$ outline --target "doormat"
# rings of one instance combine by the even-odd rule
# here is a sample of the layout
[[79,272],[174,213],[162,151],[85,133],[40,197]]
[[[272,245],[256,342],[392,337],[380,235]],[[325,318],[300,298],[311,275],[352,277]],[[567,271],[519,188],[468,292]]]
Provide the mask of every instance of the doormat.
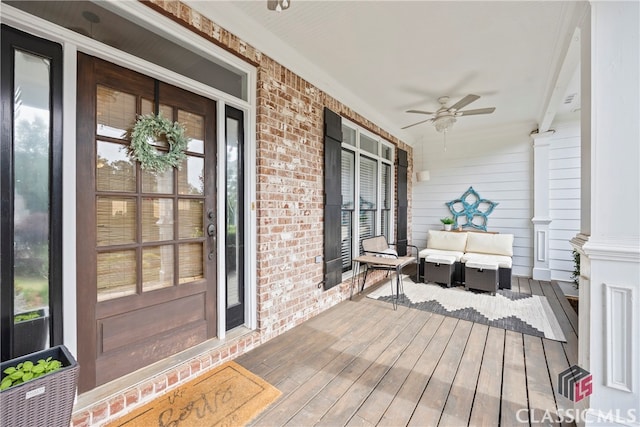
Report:
[[[545,296],[527,294],[514,292],[504,289],[498,290],[495,296],[485,293],[465,290],[464,286],[450,288],[430,283],[416,283],[406,276],[403,280],[404,295],[400,296],[399,303],[422,310],[535,336],[566,342],[566,339],[551,307]],[[371,298],[387,302],[392,302],[391,289],[388,282],[366,295]]]
[[240,426],[245,425],[277,399],[281,395],[280,391],[265,381],[234,362],[228,362],[169,392],[127,415],[108,424],[109,427],[123,426],[130,427],[171,426]]

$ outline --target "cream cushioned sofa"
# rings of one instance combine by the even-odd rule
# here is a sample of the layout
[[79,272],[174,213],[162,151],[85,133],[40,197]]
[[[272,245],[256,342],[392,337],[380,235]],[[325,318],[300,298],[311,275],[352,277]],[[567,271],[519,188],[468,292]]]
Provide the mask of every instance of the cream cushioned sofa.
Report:
[[514,234],[498,234],[479,232],[453,232],[438,230],[429,230],[427,238],[427,248],[419,252],[421,274],[424,278],[425,257],[429,255],[443,255],[454,256],[456,260],[454,270],[454,282],[464,283],[464,263],[470,261],[477,263],[498,263],[499,289],[511,289],[511,280]]

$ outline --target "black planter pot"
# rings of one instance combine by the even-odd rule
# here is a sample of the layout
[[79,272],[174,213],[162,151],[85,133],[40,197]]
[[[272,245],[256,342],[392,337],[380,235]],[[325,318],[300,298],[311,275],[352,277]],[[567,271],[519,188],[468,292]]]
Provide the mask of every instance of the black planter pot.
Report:
[[[13,354],[17,357],[42,350],[47,346],[47,340],[49,333],[48,316],[45,309],[33,310],[24,313],[38,311],[39,317],[19,322],[14,324],[14,349]],[[16,315],[24,314],[23,312]]]
[[4,390],[0,391],[0,425],[4,427],[28,427],[33,426],[68,427],[70,423],[76,391],[79,367],[78,363],[65,346],[61,345],[20,357],[9,360],[0,364],[0,373],[7,368],[28,360],[35,363],[40,359],[52,358],[60,361],[63,367],[59,370]]

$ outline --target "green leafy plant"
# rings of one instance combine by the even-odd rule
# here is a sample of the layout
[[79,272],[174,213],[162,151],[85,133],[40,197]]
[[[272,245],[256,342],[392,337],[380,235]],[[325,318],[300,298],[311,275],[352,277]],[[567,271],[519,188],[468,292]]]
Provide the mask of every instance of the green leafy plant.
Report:
[[[131,143],[129,147],[129,156],[141,163],[141,167],[155,172],[162,172],[171,167],[178,167],[186,157],[185,150],[188,146],[189,138],[185,136],[185,129],[183,125],[177,122],[172,122],[161,115],[148,114],[139,117],[130,133]],[[149,141],[157,141],[163,134],[169,145],[169,150],[166,152],[159,152]]]
[[5,375],[0,384],[0,390],[4,390],[8,388],[28,381],[56,371],[62,368],[62,363],[58,360],[50,358],[38,360],[35,364],[31,361],[25,361],[20,363],[14,367],[13,366],[6,368],[3,372]]
[[454,220],[453,219],[449,217],[446,217],[439,220],[445,225],[450,224],[454,224]]
[[572,279],[575,287],[577,288],[579,287],[580,267],[580,254],[574,249],[572,252],[574,263],[574,270],[571,275],[571,279]]
[[41,315],[39,311],[30,311],[32,312],[21,313],[14,316],[14,323],[18,323],[37,318],[41,317]]

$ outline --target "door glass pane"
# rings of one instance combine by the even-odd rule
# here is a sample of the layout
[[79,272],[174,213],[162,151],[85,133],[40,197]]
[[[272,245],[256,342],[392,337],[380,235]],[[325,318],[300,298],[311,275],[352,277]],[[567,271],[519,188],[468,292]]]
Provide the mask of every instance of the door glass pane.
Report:
[[240,129],[238,120],[227,116],[226,121],[226,246],[225,255],[227,286],[227,307],[231,307],[240,303],[241,299],[238,276],[239,257],[241,256],[240,232],[239,227],[240,223],[241,193],[241,169],[240,146],[238,138]]
[[178,110],[178,122],[185,126],[185,135],[190,139],[188,144],[187,151],[196,152],[194,153],[204,154],[204,135],[205,131],[204,126],[204,117],[196,114],[181,110]]
[[146,242],[172,240],[174,223],[173,219],[174,215],[173,204],[173,199],[159,198],[144,198],[142,201],[142,241]]
[[187,156],[187,159],[182,163],[181,168],[177,171],[178,175],[178,193],[182,195],[204,195],[204,158],[192,156]]
[[147,247],[143,248],[142,273],[142,287],[143,291],[149,291],[172,286],[174,281],[174,247],[171,245],[164,245],[155,247]]
[[[155,113],[155,107],[153,101],[143,98],[141,101],[141,114],[144,115]],[[161,116],[173,122],[173,109],[171,106],[164,104],[159,104],[159,112]],[[157,147],[168,149],[169,145],[164,135],[160,135],[154,140],[150,140],[149,143]]]
[[187,243],[179,245],[179,283],[182,284],[187,283],[201,279],[204,277],[203,260],[203,243]]
[[[16,335],[14,354],[23,354],[48,347],[49,326],[48,317],[49,293],[49,258],[50,238],[49,234],[50,142],[50,61],[28,53],[15,50],[14,97],[14,147],[14,210],[13,215],[14,233],[13,237],[14,263],[13,267],[14,283],[14,331]],[[31,348],[20,348],[20,343],[27,343]],[[25,337],[24,330],[30,335]]]
[[[141,103],[141,115],[147,115],[153,113],[155,108],[153,101],[148,99],[142,98]],[[163,117],[172,121],[173,121],[173,109],[171,106],[164,104],[159,104],[159,111]]]
[[203,208],[204,204],[202,200],[180,199],[178,202],[178,229],[180,239],[186,239],[199,238],[203,237]]
[[136,199],[131,197],[102,197],[98,196],[96,204],[97,212],[96,220],[97,230],[97,242],[98,246],[134,243],[136,240]]
[[97,125],[97,135],[122,139],[126,138],[127,134],[136,122],[136,97],[131,94],[121,92],[98,84],[97,89],[97,115],[96,119]]
[[126,145],[102,141],[98,141],[96,147],[96,183],[97,191],[135,192],[136,169],[135,165],[128,156]]
[[97,300],[100,301],[136,294],[136,250],[125,250],[97,254]]
[[161,173],[141,169],[142,187],[142,193],[173,194],[174,182],[173,176],[174,176],[173,168],[170,168]]

